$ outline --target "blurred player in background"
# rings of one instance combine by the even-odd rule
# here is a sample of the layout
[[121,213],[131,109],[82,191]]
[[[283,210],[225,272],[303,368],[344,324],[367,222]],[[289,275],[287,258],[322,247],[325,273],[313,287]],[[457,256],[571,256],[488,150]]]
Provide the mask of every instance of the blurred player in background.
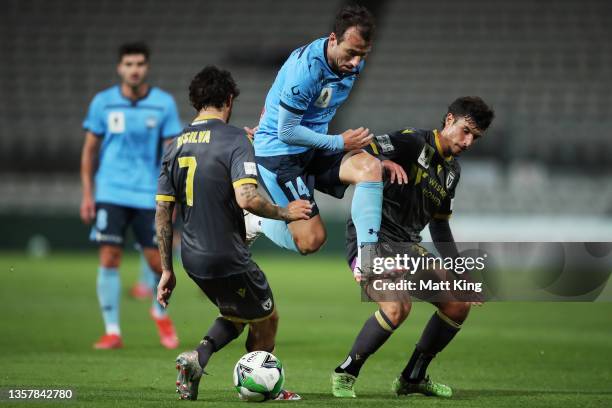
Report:
[[[452,102],[444,118],[442,131],[408,128],[386,135],[376,136],[370,151],[379,157],[391,159],[403,167],[405,173],[399,183],[392,184],[392,180],[385,180],[382,222],[379,237],[380,243],[401,243],[409,257],[433,256],[418,244],[421,240],[421,232],[428,224],[434,243],[441,256],[455,258],[459,256],[448,221],[452,212],[452,204],[460,174],[459,164],[455,157],[471,147],[474,142],[481,137],[493,119],[494,113],[480,97],[462,97]],[[393,384],[393,390],[399,395],[418,393],[430,396],[450,397],[452,393],[451,387],[431,381],[426,373],[429,364],[436,355],[444,349],[459,331],[470,310],[470,302],[448,301],[431,302],[437,309],[426,326],[407,365]],[[332,374],[332,394],[337,397],[355,397],[354,384],[361,368],[369,356],[376,352],[407,317],[411,308],[410,294],[397,292],[397,298],[378,300],[379,310],[365,322],[352,347],[346,360],[339,365]],[[355,227],[349,218],[347,229],[347,259],[353,271],[357,256],[357,243]]]
[[[120,46],[117,70],[121,83],[101,92],[93,98],[83,125],[86,132],[81,164],[81,175],[83,195],[80,211],[81,218],[87,225],[95,219],[90,238],[99,244],[99,261],[97,290],[106,332],[93,346],[98,349],[119,348],[123,346],[119,322],[120,279],[119,274],[123,246],[127,227],[131,226],[136,239],[149,266],[156,273],[155,281],[159,280],[161,269],[159,253],[155,236],[155,194],[164,142],[176,136],[182,129],[173,97],[159,88],[150,86],[146,81],[149,65],[149,49],[144,43],[131,43]],[[157,325],[162,345],[168,348],[177,348],[178,340],[172,322],[163,308],[154,299],[151,314]],[[154,288],[158,282],[151,282]]]
[[340,10],[336,17],[333,31],[328,37],[320,38],[293,51],[280,70],[266,98],[264,110],[254,137],[254,146],[260,178],[273,201],[281,206],[299,198],[309,200],[313,205],[312,217],[306,221],[285,222],[246,216],[247,238],[252,239],[262,232],[279,246],[305,254],[317,251],[326,240],[326,231],[314,199],[314,189],[341,199],[348,185],[356,185],[352,205],[352,216],[356,226],[358,244],[377,242],[382,201],[382,169],[380,161],[359,149],[369,145],[373,136],[367,128],[349,129],[338,135],[327,135],[329,123],[338,109],[345,101],[364,67],[366,56],[370,53],[375,24],[372,14],[363,6],[347,6]]
[[[251,258],[246,242],[246,235],[242,211],[247,210],[256,215],[286,221],[307,220],[311,211],[311,204],[304,200],[293,201],[285,208],[271,204],[257,192],[257,173],[252,145],[244,130],[228,124],[234,102],[239,92],[229,72],[209,65],[195,76],[189,87],[190,101],[199,114],[169,148],[163,159],[158,185],[156,223],[163,273],[159,283],[157,300],[166,307],[176,283],[172,262],[172,214],[176,202],[183,222],[181,256],[184,268],[189,276],[219,309],[220,313],[196,350],[181,353],[177,358],[177,391],[182,399],[197,400],[200,379],[211,356],[239,336],[247,324],[250,328],[245,348],[249,351],[262,350],[270,352],[274,349],[278,317],[272,292],[265,275]],[[300,399],[295,393],[282,391],[278,399]]]

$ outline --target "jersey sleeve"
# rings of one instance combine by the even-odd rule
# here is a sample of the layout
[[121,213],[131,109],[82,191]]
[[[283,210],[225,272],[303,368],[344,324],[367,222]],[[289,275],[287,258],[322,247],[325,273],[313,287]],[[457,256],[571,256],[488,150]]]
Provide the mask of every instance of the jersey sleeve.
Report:
[[253,147],[248,137],[245,134],[244,137],[239,137],[231,153],[230,164],[230,170],[232,183],[234,188],[238,187],[244,184],[257,184],[257,168],[256,166]]
[[162,126],[161,133],[162,138],[170,138],[176,136],[181,132],[182,128],[176,104],[173,98],[169,96],[169,101],[163,122]]
[[103,136],[106,132],[106,122],[104,116],[104,107],[102,98],[98,93],[92,100],[89,106],[87,114],[83,122],[83,126],[84,130],[87,130],[97,136]]
[[383,160],[387,159],[397,161],[415,161],[422,150],[425,143],[419,132],[413,129],[410,128],[387,134],[376,136],[365,150]]
[[432,217],[436,219],[447,220],[452,216],[454,198],[452,197],[446,197],[442,202],[440,207],[437,212]]
[[318,82],[312,73],[308,62],[305,55],[299,57],[294,66],[288,68],[280,97],[280,106],[293,113],[301,115],[305,112],[317,93]]
[[156,197],[156,201],[176,202],[177,192],[173,182],[172,171],[174,164],[176,152],[174,145],[172,145],[167,147],[161,162],[160,173],[158,180],[158,185]]

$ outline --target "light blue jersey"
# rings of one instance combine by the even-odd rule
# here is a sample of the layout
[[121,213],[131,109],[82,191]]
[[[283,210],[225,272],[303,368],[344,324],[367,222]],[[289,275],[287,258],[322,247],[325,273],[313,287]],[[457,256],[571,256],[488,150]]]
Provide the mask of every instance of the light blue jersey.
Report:
[[363,60],[354,73],[338,75],[332,70],[327,61],[326,51],[328,38],[320,38],[309,44],[293,51],[278,73],[276,78],[266,98],[264,110],[254,140],[255,155],[262,157],[302,153],[310,149],[310,147],[285,144],[278,136],[278,128],[279,106],[295,114],[303,115],[300,125],[308,128],[317,133],[327,134],[329,123],[334,116],[338,108],[347,98],[364,64]]
[[147,95],[140,99],[133,101],[123,96],[119,84],[98,93],[91,102],[87,116],[83,123],[83,127],[102,139],[98,169],[95,178],[95,201],[142,209],[155,209],[155,196],[160,168],[160,160],[163,148],[163,140],[178,135],[182,129],[175,102],[171,95],[155,87],[151,87]]

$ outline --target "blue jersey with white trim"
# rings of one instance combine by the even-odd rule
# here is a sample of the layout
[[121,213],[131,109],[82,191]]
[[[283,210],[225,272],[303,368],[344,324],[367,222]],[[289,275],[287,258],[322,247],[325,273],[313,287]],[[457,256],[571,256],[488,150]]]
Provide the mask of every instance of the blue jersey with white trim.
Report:
[[332,70],[327,61],[327,38],[320,38],[307,45],[294,50],[281,68],[266,98],[265,105],[254,140],[255,156],[271,156],[303,153],[311,147],[289,145],[280,140],[278,136],[278,115],[280,106],[294,113],[303,115],[301,125],[306,127],[318,133],[327,134],[329,123],[342,103],[348,98],[353,85],[364,65],[363,60],[355,72],[348,74],[337,74]]
[[122,94],[120,86],[117,85],[98,93],[91,102],[83,127],[102,139],[98,168],[95,178],[95,201],[143,209],[154,209],[156,191],[164,140],[178,135],[182,129],[175,101],[171,95],[155,87],[151,87],[147,95],[137,100],[130,100]]

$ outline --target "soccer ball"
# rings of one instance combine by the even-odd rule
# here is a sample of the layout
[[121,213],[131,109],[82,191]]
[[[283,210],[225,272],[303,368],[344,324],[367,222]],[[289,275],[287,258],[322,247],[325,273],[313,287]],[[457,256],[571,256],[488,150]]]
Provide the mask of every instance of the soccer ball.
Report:
[[284,382],[284,370],[280,360],[272,354],[264,351],[255,351],[246,354],[239,359],[234,368],[233,375],[233,380],[234,386],[238,393],[240,399],[255,402],[259,402],[275,398],[281,392]]

